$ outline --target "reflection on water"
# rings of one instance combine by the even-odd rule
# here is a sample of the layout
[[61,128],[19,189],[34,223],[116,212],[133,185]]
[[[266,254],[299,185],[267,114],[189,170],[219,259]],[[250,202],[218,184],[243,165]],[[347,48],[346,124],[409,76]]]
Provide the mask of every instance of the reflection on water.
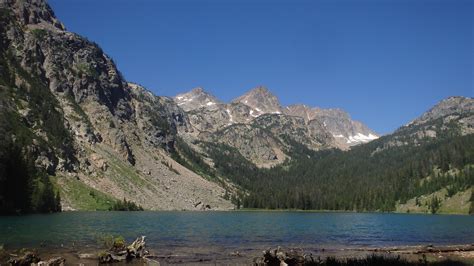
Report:
[[147,235],[149,247],[158,249],[163,248],[170,249],[174,247],[187,248],[217,247],[229,249],[247,247],[294,246],[335,247],[346,246],[357,247],[410,245],[423,244],[461,244],[474,243],[474,216],[440,215],[414,215],[392,214],[355,213],[275,212],[70,212],[61,214],[41,215],[34,215],[18,217],[0,217],[0,243],[10,247],[33,247],[41,244],[49,246],[69,245],[84,246],[97,246],[97,236],[105,234],[121,235],[130,240],[140,235]]

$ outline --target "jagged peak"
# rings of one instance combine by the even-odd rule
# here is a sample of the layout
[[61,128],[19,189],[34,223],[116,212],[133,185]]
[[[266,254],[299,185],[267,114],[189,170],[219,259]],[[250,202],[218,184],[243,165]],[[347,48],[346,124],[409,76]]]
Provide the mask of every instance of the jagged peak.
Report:
[[243,95],[240,97],[249,96],[253,96],[257,95],[270,96],[276,97],[268,88],[262,85],[260,85],[248,91]]
[[196,87],[190,91],[180,94],[176,95],[173,99],[183,110],[188,111],[204,107],[209,108],[215,108],[215,106],[222,103],[220,100],[210,93],[205,90],[201,87]]
[[65,30],[64,26],[56,17],[53,11],[50,7],[45,0],[0,0],[0,8],[4,8],[12,11],[20,23],[25,26],[28,25],[34,25],[38,26],[51,27],[61,30]]
[[241,96],[237,98],[232,101],[234,103],[241,103],[246,105],[253,109],[250,114],[250,115],[254,117],[258,117],[259,115],[271,113],[278,114],[282,113],[282,108],[278,99],[274,94],[270,92],[270,90],[264,86],[258,86],[252,89]]

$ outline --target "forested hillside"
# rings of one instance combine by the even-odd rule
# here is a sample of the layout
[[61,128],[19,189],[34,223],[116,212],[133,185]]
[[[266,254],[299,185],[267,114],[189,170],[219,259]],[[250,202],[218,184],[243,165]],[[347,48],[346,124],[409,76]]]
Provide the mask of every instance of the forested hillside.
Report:
[[[399,148],[371,156],[364,146],[348,153],[336,152],[315,162],[305,158],[292,163],[288,169],[265,175],[255,188],[260,193],[255,193],[245,198],[244,205],[248,207],[282,208],[320,209],[375,210],[389,211],[394,210],[397,201],[405,201],[411,198],[434,192],[448,185],[454,193],[465,190],[474,184],[474,168],[464,163],[473,164],[474,136],[468,136],[436,143],[417,148]],[[462,170],[455,174],[448,173],[449,168]],[[428,176],[433,177],[425,182],[420,182]],[[272,191],[265,189],[272,186]]]
[[[211,175],[223,176],[242,188],[238,198],[234,198],[234,204],[247,208],[339,210],[362,211],[394,211],[397,204],[402,204],[415,197],[419,206],[418,197],[426,196],[426,209],[433,213],[437,212],[443,199],[432,194],[442,189],[446,190],[446,199],[463,192],[470,193],[474,184],[474,134],[463,134],[465,129],[460,121],[471,116],[470,112],[460,114],[450,115],[450,120],[445,117],[434,119],[422,124],[403,127],[394,133],[366,144],[354,147],[349,151],[333,150],[313,151],[296,142],[292,143],[292,149],[287,151],[293,157],[281,165],[268,169],[257,167],[247,160],[234,148],[222,144],[208,143],[203,144],[209,157],[214,163],[214,170],[209,170]],[[195,156],[194,162],[197,166],[199,159]],[[289,142],[292,137],[287,136]]]

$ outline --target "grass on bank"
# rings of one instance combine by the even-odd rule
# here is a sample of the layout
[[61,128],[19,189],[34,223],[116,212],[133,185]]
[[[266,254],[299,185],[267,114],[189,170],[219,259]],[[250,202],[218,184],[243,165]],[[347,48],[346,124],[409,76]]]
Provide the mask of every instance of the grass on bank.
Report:
[[74,178],[66,177],[61,177],[62,196],[70,203],[72,208],[81,210],[90,211],[106,211],[112,208],[114,204],[117,200],[110,196],[93,188]]

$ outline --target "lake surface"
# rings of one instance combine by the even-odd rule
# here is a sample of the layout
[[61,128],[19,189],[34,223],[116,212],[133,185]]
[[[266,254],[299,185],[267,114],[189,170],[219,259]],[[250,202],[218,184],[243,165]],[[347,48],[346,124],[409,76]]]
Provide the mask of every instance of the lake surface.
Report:
[[161,250],[204,248],[229,250],[242,248],[253,249],[281,246],[314,247],[320,248],[329,247],[386,247],[404,245],[433,244],[463,244],[474,243],[474,216],[356,213],[277,212],[240,212],[69,212],[47,215],[33,215],[17,217],[0,217],[0,244],[4,244],[6,248],[47,246],[52,248],[61,246],[88,247],[96,247],[100,236],[105,234],[122,235],[128,242],[141,235],[147,235],[147,245],[152,249]]

